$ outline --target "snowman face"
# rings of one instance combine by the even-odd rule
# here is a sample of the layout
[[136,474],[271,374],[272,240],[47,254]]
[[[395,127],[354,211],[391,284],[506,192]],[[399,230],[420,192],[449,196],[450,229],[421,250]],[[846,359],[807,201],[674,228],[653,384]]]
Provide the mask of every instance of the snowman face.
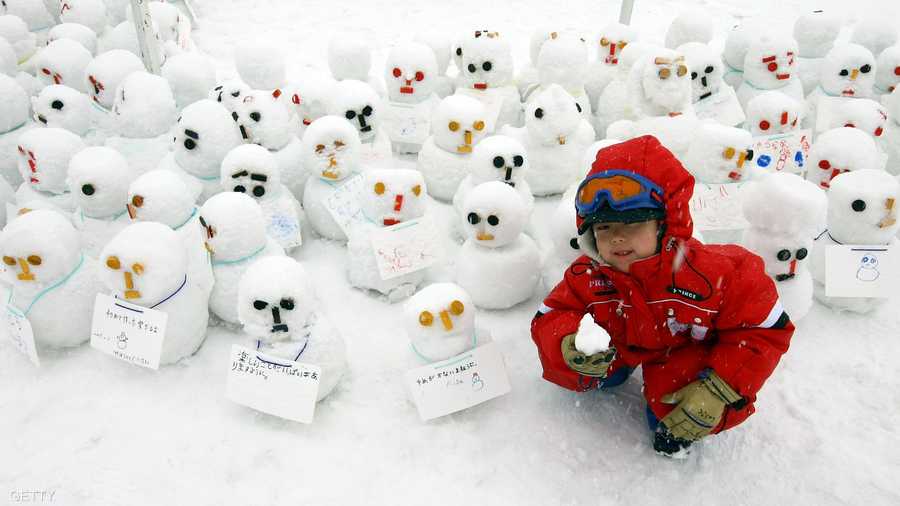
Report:
[[327,100],[328,94],[327,83],[319,83],[305,86],[301,85],[296,88],[291,95],[291,103],[298,118],[304,127],[308,126],[314,121],[326,115],[328,104]]
[[374,140],[380,125],[379,110],[380,99],[371,86],[360,81],[349,80],[339,82],[335,89],[331,110],[331,114],[343,117],[357,129],[361,143],[366,143]]
[[73,156],[69,164],[68,177],[68,186],[78,207],[83,211],[86,216],[97,218],[106,218],[123,213],[123,205],[128,199],[128,191],[131,175],[126,159],[113,149],[105,147],[88,147]]
[[228,80],[218,85],[211,90],[209,94],[209,98],[218,102],[230,111],[234,111],[236,107],[243,99],[246,94],[251,91],[250,87],[238,80]]
[[692,102],[696,103],[707,99],[719,91],[722,85],[724,71],[720,56],[715,53],[705,44],[695,43],[682,45],[679,50],[684,52],[690,74],[692,89]]
[[64,193],[67,189],[65,182],[69,162],[73,155],[85,147],[82,141],[77,135],[60,128],[30,129],[20,136],[17,146],[18,164],[18,169],[24,180],[30,184],[33,189],[56,194]]
[[128,189],[126,207],[129,217],[133,222],[150,221],[164,224],[174,229],[184,224],[194,212],[194,200],[181,179],[174,171],[156,169],[142,175],[132,182]]
[[138,57],[129,51],[119,49],[115,49],[103,53],[94,58],[85,69],[85,85],[90,98],[101,107],[108,109],[112,107],[114,103],[116,90],[124,78],[132,72],[144,70],[144,65]]
[[358,134],[351,124],[342,118],[334,116],[325,116],[312,123],[304,135],[303,147],[305,166],[314,174],[326,181],[338,181],[347,177],[357,169],[360,145]]
[[506,136],[496,135],[484,139],[475,146],[469,166],[474,179],[479,183],[491,181],[500,181],[514,187],[523,180],[524,174],[527,169],[527,154],[523,145],[517,140]]
[[511,79],[513,69],[511,51],[508,43],[496,32],[476,31],[473,38],[464,40],[461,46],[462,53],[460,72],[461,82],[465,88],[484,90],[507,85]]
[[582,120],[581,108],[574,98],[557,85],[551,85],[533,100],[526,108],[525,124],[529,136],[542,145],[546,146],[565,145],[568,141],[568,137],[575,132]]
[[837,106],[833,116],[833,127],[840,127],[857,128],[875,138],[881,137],[884,133],[888,118],[887,110],[879,103],[869,99],[859,99],[861,100],[844,101]]
[[248,92],[236,106],[232,116],[239,128],[242,136],[245,140],[262,146],[270,150],[280,150],[291,141],[290,118],[287,109],[280,100],[282,93],[277,89],[271,93],[255,90]]
[[199,221],[203,229],[203,236],[207,249],[215,260],[227,261],[244,257],[260,250],[265,246],[267,240],[266,231],[266,222],[262,210],[255,200],[243,193],[231,192],[224,192],[215,195],[204,203],[199,212]]
[[149,4],[151,16],[158,28],[161,40],[166,41],[177,41],[179,37],[179,27],[182,22],[180,11],[174,6],[165,2],[153,2]]
[[673,113],[679,113],[691,94],[692,88],[687,65],[683,56],[671,53],[661,56],[649,57],[652,59],[643,67],[642,83],[644,95],[650,102]]
[[137,71],[130,74],[123,79],[116,90],[112,111],[114,115],[120,136],[134,138],[149,138],[162,135],[169,131],[177,116],[176,102],[168,82],[164,78],[147,72]]
[[800,240],[793,238],[781,237],[779,241],[769,239],[762,249],[753,249],[763,257],[767,274],[772,277],[779,283],[794,278],[807,258],[811,245],[809,240]]
[[178,164],[192,174],[204,177],[210,177],[218,175],[222,160],[229,151],[242,143],[241,135],[233,120],[225,108],[212,100],[200,100],[186,107],[179,118],[173,132],[173,153]]
[[894,45],[884,50],[878,57],[876,63],[876,72],[875,85],[878,89],[878,93],[892,93],[900,80],[900,45]]
[[778,91],[767,91],[750,100],[748,104],[746,114],[747,118],[746,123],[750,131],[754,136],[771,135],[789,132],[797,129],[801,107],[799,102]]
[[415,103],[426,99],[432,94],[437,74],[437,63],[433,51],[426,44],[410,43],[405,45],[393,48],[388,56],[385,66],[385,80],[387,84],[389,96],[392,101],[398,102]]
[[234,172],[230,173],[230,179],[227,184],[231,185],[231,191],[247,194],[259,201],[263,200],[266,196],[272,194],[271,188],[277,182],[269,170],[268,172],[268,167],[246,167],[236,167]]
[[820,83],[825,92],[830,95],[857,98],[870,96],[875,77],[875,59],[871,52],[862,46],[854,44],[839,45],[832,49],[825,58],[820,69]]
[[754,154],[751,148],[752,140],[750,133],[745,130],[713,124],[703,125],[691,145],[687,156],[688,164],[691,169],[703,174],[705,178],[711,178],[722,182],[731,181],[735,182],[743,180],[746,174],[745,165],[753,159]]
[[410,298],[404,306],[404,325],[413,344],[429,341],[434,342],[444,342],[450,346],[445,352],[448,357],[460,353],[470,346],[475,330],[475,309],[467,292],[454,283],[435,283],[421,290]]
[[471,154],[473,147],[485,136],[484,106],[474,98],[456,95],[444,98],[436,109],[432,123],[432,130],[436,144],[443,149],[452,153]]
[[515,241],[523,231],[527,218],[525,206],[521,199],[513,188],[498,181],[493,181],[478,185],[470,193],[463,204],[463,218],[465,222],[464,229],[468,238],[480,246],[494,248],[505,246]]
[[614,66],[619,64],[619,56],[628,43],[636,39],[636,34],[634,30],[626,25],[614,23],[601,30],[598,40],[598,55],[601,61],[606,65]]
[[183,246],[177,235],[170,228],[158,223],[147,222],[130,225],[111,240],[103,249],[99,257],[101,263],[99,267],[101,281],[114,296],[136,304],[147,306],[158,303],[176,291],[185,282],[186,254]]
[[32,97],[32,107],[35,121],[45,126],[64,128],[78,135],[85,135],[90,125],[90,105],[86,96],[69,87],[61,85],[52,85],[44,88],[37,97]]
[[744,64],[744,76],[750,85],[760,89],[776,89],[788,85],[795,72],[796,67],[795,56],[797,52],[796,43],[791,39],[773,39],[765,37],[751,44],[747,51]]
[[897,209],[900,202],[900,184],[892,175],[880,170],[859,170],[837,176],[832,182],[831,189],[828,193],[828,229],[832,237],[845,244],[886,244],[895,236],[900,225],[897,219]]
[[300,338],[304,334],[303,329],[309,322],[314,302],[311,287],[304,269],[297,261],[289,257],[272,256],[262,258],[251,265],[241,278],[238,292],[238,315],[246,333],[267,343]]
[[364,176],[362,205],[364,214],[378,225],[391,226],[422,216],[424,212],[425,183],[421,173],[414,170],[392,169],[390,170],[373,170],[366,172]]
[[811,148],[809,154],[807,178],[826,190],[830,188],[831,181],[838,175],[857,170],[866,169],[873,169],[877,167],[879,157],[876,144],[872,138],[857,128],[840,127],[821,133]]
[[57,212],[49,210],[33,210],[18,216],[9,223],[0,236],[0,250],[2,254],[4,278],[11,285],[43,286],[55,282],[73,270],[78,263],[81,252],[78,235],[68,220]]
[[36,57],[35,67],[37,77],[44,85],[59,84],[64,84],[79,90],[84,88],[83,81],[85,70],[92,58],[90,52],[78,43],[68,39],[61,39],[48,44]]

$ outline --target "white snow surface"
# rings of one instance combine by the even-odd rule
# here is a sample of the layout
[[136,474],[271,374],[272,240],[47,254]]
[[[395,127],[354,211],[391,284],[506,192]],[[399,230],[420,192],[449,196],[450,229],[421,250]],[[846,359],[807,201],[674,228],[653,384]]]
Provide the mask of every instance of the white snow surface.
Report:
[[[337,243],[311,238],[292,255],[305,266],[327,313],[347,342],[349,370],[334,392],[317,407],[314,423],[307,426],[265,415],[232,403],[223,396],[231,344],[241,342],[240,334],[214,326],[198,354],[155,372],[122,363],[86,346],[44,354],[38,370],[0,338],[0,448],[0,494],[9,499],[26,490],[55,491],[53,504],[76,505],[385,504],[640,505],[699,504],[900,504],[900,366],[900,315],[897,296],[866,317],[834,313],[816,302],[794,335],[790,349],[760,393],[756,414],[741,426],[697,444],[687,461],[671,461],[651,452],[639,371],[615,391],[575,394],[545,381],[528,329],[543,292],[507,311],[478,311],[478,326],[488,329],[506,361],[512,392],[485,404],[427,423],[421,422],[402,387],[402,372],[412,353],[402,325],[402,308],[350,287],[345,278],[347,250]],[[538,24],[572,28],[589,34],[617,18],[618,0],[574,0],[564,3],[461,0],[454,2],[366,1],[194,0],[200,23],[191,38],[215,60],[220,76],[235,75],[231,56],[236,45],[257,40],[285,46],[290,80],[306,65],[327,71],[326,46],[332,32],[358,29],[374,39],[373,68],[379,70],[390,45],[409,39],[412,29],[441,29],[453,33],[486,28],[509,35],[517,67],[527,63],[529,33]],[[721,49],[726,30],[745,17],[767,13],[788,30],[798,14],[818,7],[843,11],[844,33],[867,12],[896,20],[900,5],[882,0],[857,0],[849,13],[840,1],[764,0],[637,1],[633,18],[643,38],[661,44],[668,24],[685,5],[703,8],[716,22],[713,46]],[[449,236],[455,215],[450,205],[435,203],[432,210],[444,233],[445,261],[428,275],[434,281],[450,281],[458,245]],[[559,197],[536,200],[534,218],[540,248],[549,250],[548,223]],[[403,158],[396,166],[414,169],[415,159]]]

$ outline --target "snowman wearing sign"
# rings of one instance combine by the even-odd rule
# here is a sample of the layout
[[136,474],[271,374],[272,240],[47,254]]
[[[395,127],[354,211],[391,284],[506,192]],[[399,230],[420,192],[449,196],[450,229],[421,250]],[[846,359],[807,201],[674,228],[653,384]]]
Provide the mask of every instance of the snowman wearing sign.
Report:
[[437,105],[438,99],[434,92],[438,71],[434,52],[427,45],[416,43],[409,43],[392,48],[385,64],[385,79],[387,86],[389,100],[385,108],[385,125],[392,142],[394,150],[400,153],[417,154],[424,140],[428,137],[430,121],[434,109]]

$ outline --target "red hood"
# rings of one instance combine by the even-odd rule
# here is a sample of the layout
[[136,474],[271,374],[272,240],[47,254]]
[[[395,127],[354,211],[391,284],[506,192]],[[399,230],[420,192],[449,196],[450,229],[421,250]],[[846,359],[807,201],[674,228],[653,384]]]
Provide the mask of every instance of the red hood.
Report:
[[[692,196],[695,182],[693,177],[670,151],[661,145],[655,137],[647,135],[616,144],[599,150],[589,172],[585,177],[610,169],[628,170],[645,177],[659,185],[664,191],[663,199],[666,215],[665,222],[667,226],[663,243],[670,237],[682,240],[691,238],[693,225],[688,203]],[[577,226],[581,225],[582,219],[576,215]]]

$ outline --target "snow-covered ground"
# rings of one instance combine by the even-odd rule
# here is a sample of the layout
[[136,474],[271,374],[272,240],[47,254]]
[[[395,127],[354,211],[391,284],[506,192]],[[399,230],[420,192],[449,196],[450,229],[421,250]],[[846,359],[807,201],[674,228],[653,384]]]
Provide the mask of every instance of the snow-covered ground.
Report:
[[[29,490],[54,491],[55,505],[377,504],[713,504],[900,504],[900,315],[897,297],[868,317],[838,315],[817,304],[798,327],[790,350],[760,394],[757,414],[735,430],[701,442],[687,462],[664,459],[651,452],[638,373],[615,392],[570,393],[542,380],[528,325],[543,293],[508,311],[480,312],[480,324],[490,329],[504,354],[513,388],[510,394],[478,407],[424,424],[405,395],[400,380],[410,352],[400,321],[400,308],[349,287],[345,279],[346,250],[335,244],[307,237],[296,258],[306,265],[326,310],[346,337],[351,371],[335,392],[318,406],[314,424],[307,426],[274,418],[231,403],[224,396],[229,351],[236,334],[214,327],[197,355],[160,371],[140,370],[86,347],[45,357],[37,370],[7,344],[0,345],[0,496],[13,503]],[[195,3],[203,25],[193,33],[198,46],[217,59],[222,78],[230,74],[232,49],[244,41],[263,39],[283,44],[294,74],[306,65],[324,68],[327,39],[340,30],[364,30],[373,34],[378,67],[389,46],[422,30],[456,31],[484,27],[510,34],[519,65],[527,60],[527,41],[531,28],[539,24],[592,31],[617,17],[619,1],[368,1],[199,0]],[[850,9],[846,2],[754,1],[695,1],[717,20],[718,42],[737,16],[777,12],[788,26],[799,11],[823,6]],[[646,39],[662,41],[668,22],[685,2],[637,0],[634,21]],[[898,5],[885,0],[854,1],[847,22],[867,11],[897,18]],[[558,199],[539,199],[535,208],[539,230],[546,223]],[[434,273],[435,280],[450,280],[455,246],[447,232],[447,264]],[[449,205],[433,204],[448,231],[453,212]]]

